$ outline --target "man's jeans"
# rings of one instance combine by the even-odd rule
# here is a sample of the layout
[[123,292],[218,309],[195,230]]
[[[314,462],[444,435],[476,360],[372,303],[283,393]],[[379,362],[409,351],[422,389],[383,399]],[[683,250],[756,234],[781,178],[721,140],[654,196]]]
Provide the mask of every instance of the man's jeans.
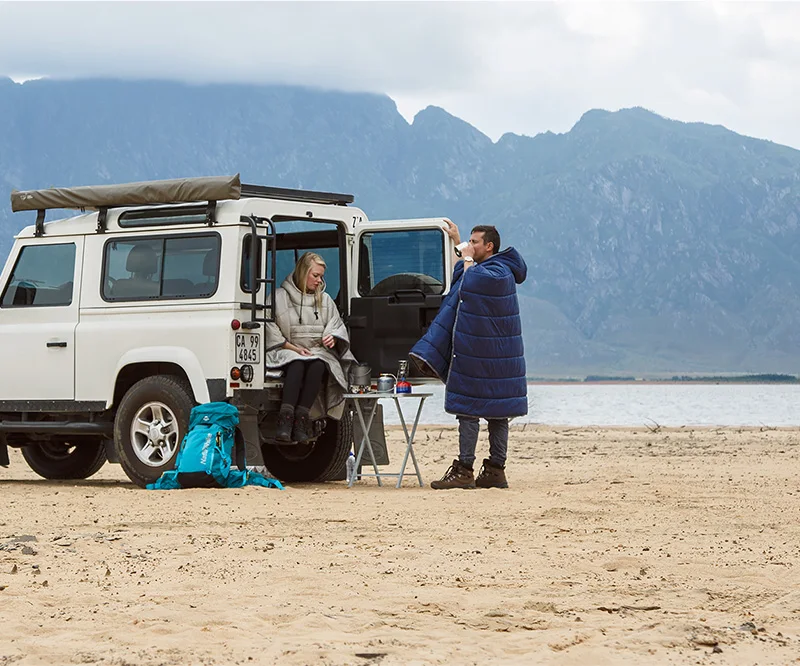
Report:
[[[459,461],[469,467],[473,467],[476,456],[475,456],[480,426],[480,419],[475,417],[458,416],[459,426]],[[487,419],[489,432],[489,460],[493,465],[504,466],[507,456],[509,425],[508,419]]]

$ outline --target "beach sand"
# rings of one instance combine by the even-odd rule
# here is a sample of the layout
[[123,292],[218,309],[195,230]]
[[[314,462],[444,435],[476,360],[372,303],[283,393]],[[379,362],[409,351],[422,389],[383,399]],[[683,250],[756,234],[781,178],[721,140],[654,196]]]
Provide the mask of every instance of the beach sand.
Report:
[[[787,664],[800,658],[800,481],[797,477],[800,437],[795,429],[581,428],[528,426],[512,428],[508,490],[437,491],[415,487],[411,476],[400,490],[365,479],[348,491],[344,483],[293,485],[284,492],[259,488],[154,492],[134,488],[114,464],[84,482],[47,482],[35,476],[13,450],[11,467],[0,470],[0,664],[442,664],[446,663],[635,664]],[[419,433],[417,449],[426,484],[443,473],[456,453],[456,428],[425,427]],[[389,431],[393,467],[397,467],[402,447],[400,431]]]

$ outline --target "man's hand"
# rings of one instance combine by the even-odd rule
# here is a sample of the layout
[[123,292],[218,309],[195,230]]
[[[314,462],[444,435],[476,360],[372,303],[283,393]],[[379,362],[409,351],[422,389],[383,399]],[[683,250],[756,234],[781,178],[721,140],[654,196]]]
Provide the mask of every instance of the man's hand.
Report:
[[453,240],[454,244],[458,245],[461,241],[460,234],[459,230],[456,224],[448,220],[444,220],[447,225],[446,233]]
[[325,347],[329,348],[333,348],[335,344],[335,340],[333,336],[332,335],[328,335],[322,338],[322,343]]
[[461,250],[462,256],[463,257],[469,257],[474,258],[474,248],[472,244],[468,244],[465,248]]

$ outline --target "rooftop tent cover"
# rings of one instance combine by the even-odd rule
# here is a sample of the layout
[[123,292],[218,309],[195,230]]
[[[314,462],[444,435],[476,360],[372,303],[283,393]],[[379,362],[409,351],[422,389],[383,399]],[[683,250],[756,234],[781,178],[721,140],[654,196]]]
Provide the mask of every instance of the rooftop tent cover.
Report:
[[182,203],[201,201],[217,201],[229,199],[239,199],[241,195],[240,175],[231,176],[205,177],[151,181],[113,185],[86,186],[70,188],[52,188],[41,190],[19,191],[14,190],[11,194],[11,207],[14,212],[30,210],[57,209],[89,209],[108,208],[117,206]]

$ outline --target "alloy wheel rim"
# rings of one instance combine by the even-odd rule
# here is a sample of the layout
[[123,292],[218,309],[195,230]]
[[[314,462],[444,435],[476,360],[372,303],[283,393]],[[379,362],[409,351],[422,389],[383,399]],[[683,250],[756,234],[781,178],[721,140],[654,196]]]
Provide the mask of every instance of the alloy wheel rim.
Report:
[[165,403],[154,401],[142,405],[134,416],[131,427],[130,438],[134,453],[140,462],[150,467],[160,467],[170,460],[177,450],[179,443],[179,435],[177,418],[174,413]]

